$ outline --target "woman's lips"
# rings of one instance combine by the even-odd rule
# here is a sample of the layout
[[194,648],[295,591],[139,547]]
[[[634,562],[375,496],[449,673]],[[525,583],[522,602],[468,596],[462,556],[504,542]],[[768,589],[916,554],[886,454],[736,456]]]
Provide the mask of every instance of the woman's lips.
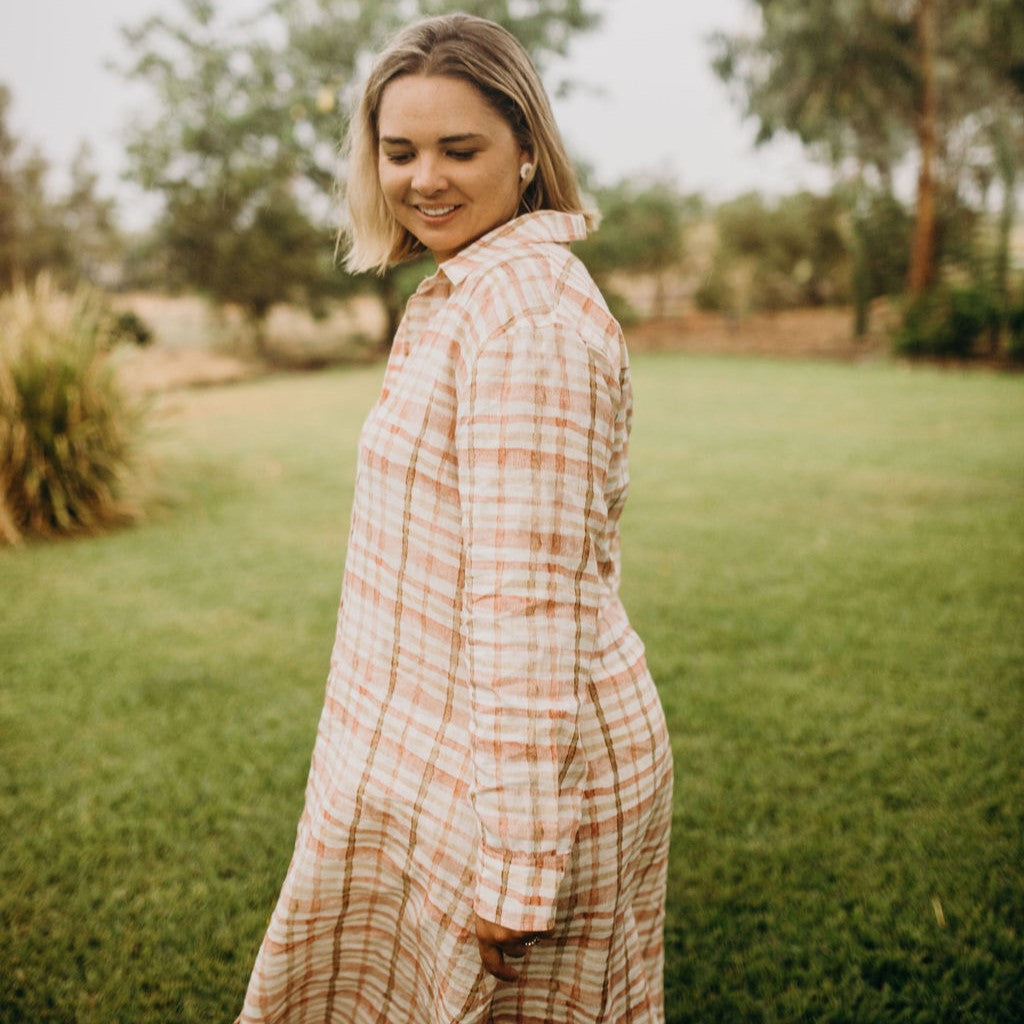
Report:
[[458,204],[435,205],[434,206],[418,205],[415,208],[424,219],[431,223],[440,223],[451,217],[459,208]]

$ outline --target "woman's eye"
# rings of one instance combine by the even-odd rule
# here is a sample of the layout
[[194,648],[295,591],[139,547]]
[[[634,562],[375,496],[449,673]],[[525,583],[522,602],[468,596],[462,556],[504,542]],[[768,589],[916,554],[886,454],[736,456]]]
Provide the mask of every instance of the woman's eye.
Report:
[[450,158],[460,161],[467,161],[472,159],[476,154],[477,150],[450,150],[448,154]]
[[403,164],[408,163],[411,158],[411,154],[398,152],[391,153],[386,153],[385,156],[388,162],[395,164]]

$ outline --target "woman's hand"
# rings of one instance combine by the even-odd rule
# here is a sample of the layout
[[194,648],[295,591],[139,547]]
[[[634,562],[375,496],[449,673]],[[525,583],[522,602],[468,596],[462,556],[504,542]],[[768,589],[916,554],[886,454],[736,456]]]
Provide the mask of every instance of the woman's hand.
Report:
[[510,930],[475,915],[475,925],[481,960],[487,971],[500,980],[511,982],[518,980],[518,973],[505,963],[505,958],[520,959],[524,957],[529,948],[541,939],[550,936],[551,932],[535,932]]

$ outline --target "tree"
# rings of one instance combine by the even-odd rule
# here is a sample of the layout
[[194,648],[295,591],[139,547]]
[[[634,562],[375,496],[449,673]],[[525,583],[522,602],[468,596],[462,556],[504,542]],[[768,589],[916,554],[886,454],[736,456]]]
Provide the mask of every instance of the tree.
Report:
[[1018,45],[1005,42],[1024,34],[1024,7],[1016,0],[981,0],[971,5],[944,0],[752,0],[762,16],[759,32],[715,37],[715,69],[722,78],[738,87],[746,113],[759,121],[759,142],[788,130],[837,167],[850,163],[859,182],[870,177],[888,188],[894,166],[912,148],[918,153],[918,175],[915,226],[908,271],[908,287],[913,294],[927,289],[935,279],[938,221],[944,193],[956,196],[960,187],[957,143],[973,119],[991,108],[1011,82],[1019,81],[1022,62]]
[[97,195],[97,177],[92,168],[90,151],[84,146],[72,163],[70,191],[64,197],[51,198],[46,185],[51,165],[36,148],[24,151],[7,127],[7,114],[11,101],[10,91],[0,84],[0,292],[10,291],[17,282],[30,283],[45,269],[62,285],[69,286],[82,279],[95,283],[117,255],[120,241],[114,220],[113,202]]
[[0,292],[9,290],[13,283],[18,259],[17,252],[18,238],[17,215],[18,204],[14,165],[14,156],[17,144],[7,127],[7,113],[11,99],[9,89],[0,83]]
[[116,218],[116,204],[113,199],[101,196],[98,191],[99,179],[93,164],[92,148],[84,141],[73,158],[70,170],[70,184],[67,194],[58,201],[56,207],[65,235],[71,242],[75,277],[98,286],[120,277],[119,263],[124,248]]
[[400,313],[402,292],[393,275],[353,281],[323,258],[331,249],[338,144],[346,128],[347,113],[368,59],[397,26],[415,15],[460,9],[492,18],[513,30],[542,66],[553,55],[564,53],[573,34],[597,23],[585,0],[378,0],[374,3],[352,3],[347,0],[273,0],[253,21],[224,26],[211,0],[182,0],[180,22],[158,16],[124,32],[134,58],[124,73],[149,86],[155,102],[129,129],[130,177],[164,198],[161,233],[176,254],[182,283],[201,289],[218,301],[241,301],[257,326],[274,303],[301,297],[310,302],[357,287],[374,289],[386,306],[392,327]]
[[717,243],[711,270],[697,294],[698,305],[739,316],[753,310],[775,310],[810,305],[819,306],[847,299],[850,255],[843,227],[843,203],[835,196],[817,196],[803,191],[768,205],[760,194],[750,193],[720,205],[715,212]]
[[236,302],[245,310],[261,348],[265,317],[275,303],[298,298],[314,305],[337,282],[329,272],[330,231],[315,224],[302,204],[293,124],[275,124],[266,116],[276,90],[273,66],[256,62],[236,35],[224,31],[209,0],[185,0],[183,24],[157,16],[125,34],[137,57],[127,73],[148,83],[157,101],[148,120],[133,124],[128,147],[129,173],[144,188],[161,193],[165,201],[158,231],[169,256],[170,286],[193,287],[220,302]]
[[914,35],[917,50],[920,84],[915,123],[919,156],[919,170],[917,192],[917,211],[907,287],[912,295],[920,295],[931,285],[934,274],[935,196],[934,164],[937,156],[939,125],[937,85],[936,81],[937,35],[935,0],[919,0],[913,13]]
[[980,52],[976,64],[982,65],[995,84],[995,98],[978,121],[973,141],[975,158],[968,166],[979,184],[984,207],[988,208],[988,187],[993,179],[999,183],[1001,191],[1001,205],[997,218],[998,227],[992,272],[992,289],[1005,311],[1009,305],[1010,239],[1016,215],[1016,203],[1021,168],[1024,164],[1024,36],[1024,18],[1012,0],[993,1],[991,17],[983,24],[984,33],[975,36],[975,46]]
[[71,249],[62,232],[58,213],[48,198],[45,187],[49,164],[38,150],[32,149],[23,154],[19,144],[6,127],[6,115],[11,102],[10,90],[0,84],[0,291],[9,291],[17,281],[31,282],[41,270],[49,268],[65,279],[70,273]]
[[615,185],[595,190],[595,198],[602,215],[600,230],[575,246],[576,252],[607,293],[607,276],[617,270],[652,275],[656,281],[655,315],[664,315],[665,275],[679,266],[684,253],[684,227],[686,220],[700,212],[701,204],[699,198],[682,196],[672,184],[658,181],[647,183],[622,181]]

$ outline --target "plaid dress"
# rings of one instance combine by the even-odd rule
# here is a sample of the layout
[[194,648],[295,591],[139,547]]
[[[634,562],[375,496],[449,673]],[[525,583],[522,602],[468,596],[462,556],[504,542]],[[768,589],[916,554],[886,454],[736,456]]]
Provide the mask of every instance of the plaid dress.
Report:
[[[363,427],[335,646],[293,859],[255,965],[241,1016],[241,1024],[433,1024],[663,1021],[663,918],[671,802],[671,754],[662,710],[638,640],[619,601],[618,523],[627,487],[626,449],[631,413],[630,378],[622,334],[585,269],[564,243],[585,235],[583,218],[549,211],[525,215],[492,231],[443,264],[412,296],[394,343],[379,399]],[[520,960],[520,982],[501,983],[482,970],[472,911],[512,929],[555,931]]]

